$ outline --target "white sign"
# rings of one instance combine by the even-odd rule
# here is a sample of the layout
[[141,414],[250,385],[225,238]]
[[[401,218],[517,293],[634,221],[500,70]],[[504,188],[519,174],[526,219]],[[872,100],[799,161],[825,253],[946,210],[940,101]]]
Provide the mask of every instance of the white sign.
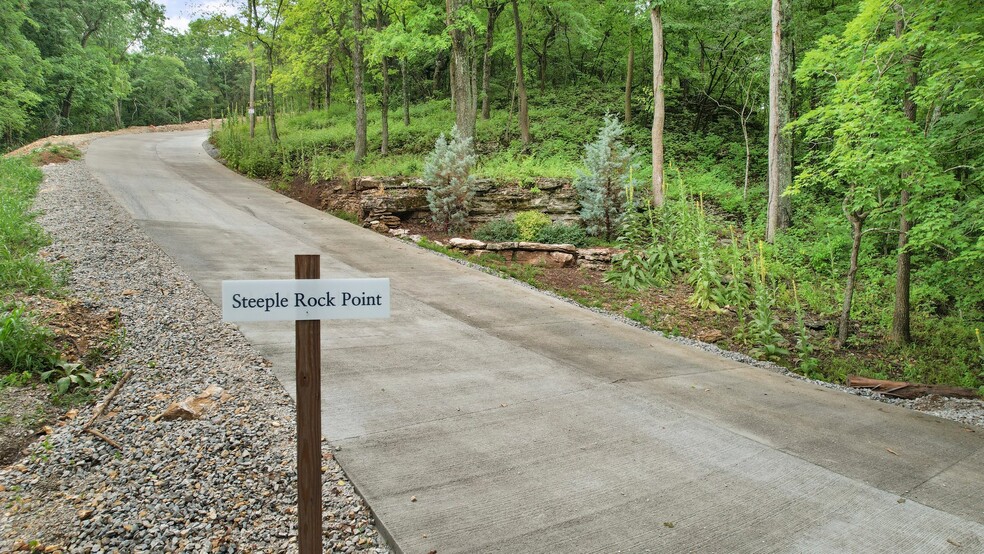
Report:
[[223,321],[323,320],[332,319],[359,319],[388,318],[390,314],[390,287],[388,278],[370,279],[306,279],[284,280],[243,280],[222,282]]
[[248,108],[248,113],[249,115],[253,115],[255,114],[255,110],[252,108]]

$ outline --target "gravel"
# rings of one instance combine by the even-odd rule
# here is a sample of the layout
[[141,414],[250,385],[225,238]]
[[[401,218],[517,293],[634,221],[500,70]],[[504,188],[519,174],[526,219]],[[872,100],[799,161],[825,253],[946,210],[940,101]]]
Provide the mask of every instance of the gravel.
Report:
[[[70,287],[79,301],[100,312],[119,310],[125,333],[124,351],[103,370],[113,375],[133,371],[105,414],[91,427],[120,445],[119,449],[82,429],[94,411],[90,406],[31,445],[21,461],[0,470],[0,500],[5,517],[0,522],[0,551],[16,550],[35,540],[50,551],[88,553],[233,552],[296,552],[296,484],[294,403],[263,360],[234,326],[221,322],[221,314],[193,281],[150,241],[79,162],[44,167],[46,178],[36,201],[42,225],[54,240],[46,255],[51,260],[66,260],[71,267]],[[323,465],[324,549],[333,552],[389,552],[369,509],[325,446]],[[200,393],[211,384],[223,388],[222,400],[201,418],[188,420],[152,420],[172,403]]]

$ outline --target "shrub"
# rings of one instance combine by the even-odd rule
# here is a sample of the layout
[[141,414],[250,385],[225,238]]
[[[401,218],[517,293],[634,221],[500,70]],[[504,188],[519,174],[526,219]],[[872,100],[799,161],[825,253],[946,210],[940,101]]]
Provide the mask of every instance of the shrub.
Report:
[[541,230],[552,223],[548,215],[532,210],[517,213],[514,219],[518,232],[518,239],[521,241],[534,241]]
[[435,143],[435,148],[428,157],[425,163],[423,181],[430,187],[426,195],[433,221],[441,225],[448,231],[464,227],[473,193],[472,186],[475,177],[470,174],[476,161],[471,138],[463,137],[455,126],[452,131],[452,138],[449,143],[442,133]]
[[587,242],[587,234],[582,226],[575,224],[552,223],[540,229],[535,239],[538,242],[549,244],[572,244],[579,247],[586,246]]
[[508,219],[500,218],[488,222],[477,228],[474,233],[474,237],[479,240],[487,242],[507,242],[519,240],[519,231],[514,221]]
[[618,120],[611,115],[607,115],[595,141],[586,145],[583,163],[585,167],[584,171],[579,170],[573,184],[578,193],[581,207],[581,215],[589,234],[611,240],[618,231],[626,206],[626,190],[630,185],[630,172],[634,149],[623,145],[621,138],[625,131]]

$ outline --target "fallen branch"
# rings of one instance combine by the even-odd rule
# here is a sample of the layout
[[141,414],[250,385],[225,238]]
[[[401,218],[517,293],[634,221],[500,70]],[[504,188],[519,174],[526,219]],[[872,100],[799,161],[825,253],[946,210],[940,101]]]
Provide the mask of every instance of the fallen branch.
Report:
[[933,385],[875,379],[856,376],[848,376],[848,385],[855,388],[866,388],[893,397],[908,399],[912,399],[930,394],[950,397],[969,398],[980,398],[976,389],[942,385]]
[[130,370],[125,373],[103,400],[97,407],[92,417],[82,428],[84,430],[88,430],[104,412],[123,385],[131,376],[133,372]]
[[99,438],[119,450],[122,450],[122,446],[117,442],[96,429],[87,428],[83,430],[90,434]]

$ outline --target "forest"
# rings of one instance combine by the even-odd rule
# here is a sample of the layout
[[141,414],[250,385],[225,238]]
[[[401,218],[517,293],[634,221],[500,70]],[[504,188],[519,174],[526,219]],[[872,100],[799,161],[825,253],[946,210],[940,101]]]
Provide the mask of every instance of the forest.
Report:
[[[226,120],[213,139],[230,166],[248,175],[278,181],[322,182],[362,175],[427,177],[442,146],[467,164],[458,164],[461,184],[476,176],[525,187],[539,177],[570,179],[582,194],[584,227],[558,231],[587,244],[617,246],[623,251],[604,281],[628,317],[668,333],[658,314],[634,297],[662,290],[682,291],[700,316],[729,330],[720,344],[781,363],[809,377],[840,381],[850,374],[984,389],[984,139],[984,12],[974,0],[596,0],[234,0],[222,13],[203,13],[182,32],[165,26],[163,7],[149,0],[0,0],[0,140],[7,149],[50,135],[218,118]],[[590,223],[592,210],[607,217],[608,228]]]

